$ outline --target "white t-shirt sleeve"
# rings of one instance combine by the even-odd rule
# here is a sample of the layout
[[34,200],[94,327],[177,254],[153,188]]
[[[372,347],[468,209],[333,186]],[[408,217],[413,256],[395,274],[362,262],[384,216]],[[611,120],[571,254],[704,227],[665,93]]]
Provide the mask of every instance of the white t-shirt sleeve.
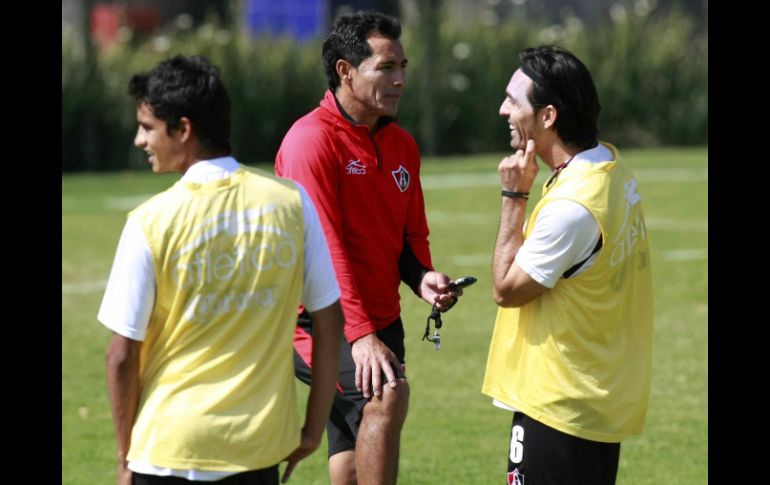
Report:
[[124,227],[118,246],[110,275],[97,319],[108,328],[125,337],[140,341],[144,340],[155,298],[156,282],[151,252],[146,237],[138,223],[129,217]]
[[[524,242],[515,258],[515,262],[533,279],[547,288],[553,288],[566,270],[590,256],[601,235],[598,224],[589,211],[579,203],[564,199],[559,199],[546,204],[538,213],[533,231]],[[571,276],[576,276],[589,268],[598,253]]]
[[326,239],[316,210],[311,200],[303,187],[297,182],[301,195],[303,208],[305,233],[304,246],[304,283],[302,297],[302,305],[310,312],[322,309],[334,303],[340,296],[340,291],[331,259]]

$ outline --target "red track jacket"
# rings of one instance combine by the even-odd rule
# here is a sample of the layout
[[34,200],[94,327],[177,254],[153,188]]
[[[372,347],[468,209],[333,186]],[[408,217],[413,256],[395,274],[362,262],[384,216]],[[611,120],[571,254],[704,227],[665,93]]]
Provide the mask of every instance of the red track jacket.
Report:
[[433,269],[428,244],[428,229],[419,175],[420,163],[418,146],[412,136],[393,122],[386,123],[370,135],[368,125],[353,123],[342,114],[332,91],[328,90],[319,107],[295,122],[284,138],[277,156],[275,170],[277,175],[295,180],[304,186],[315,205],[324,229],[342,295],[341,301],[346,320],[344,334],[349,342],[387,326],[400,316],[399,282],[403,279],[416,293],[422,271]]

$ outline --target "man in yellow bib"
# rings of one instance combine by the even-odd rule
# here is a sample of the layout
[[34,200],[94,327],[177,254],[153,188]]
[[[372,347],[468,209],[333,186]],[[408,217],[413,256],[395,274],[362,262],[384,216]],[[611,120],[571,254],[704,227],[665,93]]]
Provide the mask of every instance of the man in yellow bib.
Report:
[[[520,65],[508,83],[499,114],[508,120],[514,154],[503,159],[498,167],[502,191],[501,214],[493,261],[493,290],[496,303],[500,306],[494,328],[482,392],[492,397],[495,405],[514,411],[509,447],[507,484],[615,484],[622,438],[642,431],[648,402],[651,373],[652,321],[652,286],[649,242],[636,180],[611,144],[598,142],[597,122],[600,106],[591,75],[583,63],[566,50],[551,46],[524,49],[519,55]],[[542,197],[524,223],[529,194],[538,171],[535,155],[553,172],[542,188]]]
[[[127,219],[97,319],[114,332],[107,353],[107,379],[118,448],[118,483],[139,485],[216,482],[231,485],[277,485],[279,462],[289,460],[283,480],[287,480],[297,462],[319,446],[335,392],[343,322],[338,287],[322,227],[313,205],[301,185],[240,164],[230,156],[230,100],[216,69],[200,56],[175,56],[146,73],[133,75],[128,90],[136,100],[138,128],[134,144],[147,153],[154,173],[181,172],[181,180],[132,211]],[[292,340],[300,301],[314,318],[313,379],[303,427],[299,421],[295,392]]]

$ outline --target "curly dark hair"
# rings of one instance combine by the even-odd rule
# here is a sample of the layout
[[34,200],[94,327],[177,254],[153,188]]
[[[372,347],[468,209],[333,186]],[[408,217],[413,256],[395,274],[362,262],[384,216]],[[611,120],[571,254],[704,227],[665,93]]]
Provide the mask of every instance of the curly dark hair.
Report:
[[205,57],[177,55],[162,62],[147,73],[134,74],[128,85],[128,93],[136,100],[137,104],[147,104],[157,118],[167,123],[168,134],[179,128],[181,117],[188,117],[203,147],[211,152],[229,154],[231,150],[230,141],[230,116],[231,104],[228,94],[216,68]]

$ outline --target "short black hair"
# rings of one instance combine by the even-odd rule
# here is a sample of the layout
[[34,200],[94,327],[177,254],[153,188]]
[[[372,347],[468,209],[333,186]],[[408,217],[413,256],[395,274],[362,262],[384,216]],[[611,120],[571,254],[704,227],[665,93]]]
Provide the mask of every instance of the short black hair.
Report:
[[340,79],[336,71],[336,62],[341,59],[350,62],[354,67],[358,67],[363,60],[372,55],[372,50],[366,39],[374,33],[393,40],[399,40],[401,33],[401,26],[398,20],[382,13],[370,11],[360,11],[353,14],[341,16],[335,21],[331,31],[323,42],[322,55],[325,73],[329,87],[333,90],[340,86]]
[[574,55],[565,49],[557,46],[542,46],[535,48],[526,48],[519,53],[522,71],[532,79],[533,83],[528,95],[528,99],[535,110],[552,104],[558,111],[555,127],[557,133],[565,144],[584,149],[593,148],[598,142],[598,118],[601,108],[595,86],[590,73],[585,65]]
[[127,90],[136,101],[137,105],[147,104],[157,118],[166,122],[168,133],[179,128],[181,117],[188,117],[204,149],[218,153],[229,154],[231,150],[230,141],[230,116],[231,104],[228,94],[216,68],[205,57],[177,55],[162,62],[149,72],[136,74],[131,79]]

